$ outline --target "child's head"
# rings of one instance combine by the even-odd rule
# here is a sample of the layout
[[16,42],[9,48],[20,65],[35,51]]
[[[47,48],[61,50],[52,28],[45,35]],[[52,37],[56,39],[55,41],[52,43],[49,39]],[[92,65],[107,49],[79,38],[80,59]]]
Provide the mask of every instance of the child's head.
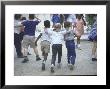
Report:
[[21,21],[22,20],[26,20],[26,17],[22,17]]
[[50,28],[50,21],[49,20],[45,20],[44,22],[44,26],[47,28]]
[[35,17],[35,15],[33,14],[29,14],[29,19],[34,19]]
[[54,27],[56,29],[61,29],[61,24],[60,23],[56,23]]
[[15,14],[14,17],[15,20],[20,20],[22,16],[21,14]]
[[72,26],[71,25],[70,22],[64,22],[64,28],[68,28]]
[[77,16],[77,20],[78,18],[79,20],[84,16],[82,14],[78,14]]

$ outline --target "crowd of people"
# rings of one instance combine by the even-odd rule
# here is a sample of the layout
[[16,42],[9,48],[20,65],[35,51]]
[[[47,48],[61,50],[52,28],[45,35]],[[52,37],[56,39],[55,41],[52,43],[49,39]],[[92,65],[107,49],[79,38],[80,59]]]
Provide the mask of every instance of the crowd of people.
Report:
[[[61,68],[62,49],[62,42],[65,41],[65,43],[67,51],[67,58],[68,68],[69,66],[70,70],[73,70],[75,64],[76,54],[75,48],[81,49],[80,46],[80,39],[81,37],[84,33],[84,26],[86,26],[86,22],[84,19],[84,18],[83,14],[53,14],[50,22],[49,20],[48,19],[44,21],[44,28],[40,34],[37,38],[36,40],[35,38],[35,34],[36,26],[42,21],[38,18],[34,16],[36,15],[32,14],[29,14],[29,18],[28,20],[20,14],[15,14],[14,19],[14,44],[16,49],[17,57],[20,58],[24,58],[22,62],[23,63],[27,63],[29,60],[28,55],[30,55],[29,50],[29,45],[33,49],[36,55],[36,61],[38,61],[42,59],[39,57],[39,53],[37,49],[37,44],[40,38],[41,38],[41,42],[40,44],[43,58],[45,58],[42,61],[42,70],[45,70],[46,60],[47,62],[49,51],[50,53],[50,45],[52,48],[52,53],[51,66],[50,70],[53,74],[55,71],[55,64],[57,53],[58,55],[58,68]],[[96,17],[95,15],[94,22],[94,23],[92,27],[93,28],[91,32],[90,33],[89,37],[88,37],[90,41],[93,41],[94,45],[92,51],[92,61],[93,61],[97,60],[95,55],[96,51],[97,39],[97,26]],[[74,38],[77,37],[77,43],[75,46]],[[52,28],[50,23],[52,21],[53,22],[52,26]]]

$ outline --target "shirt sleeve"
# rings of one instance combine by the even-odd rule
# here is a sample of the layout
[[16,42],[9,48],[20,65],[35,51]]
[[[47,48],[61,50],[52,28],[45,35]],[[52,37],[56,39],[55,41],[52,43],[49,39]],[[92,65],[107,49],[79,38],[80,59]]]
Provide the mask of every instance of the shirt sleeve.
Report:
[[38,20],[35,21],[36,25],[37,25],[41,22]]
[[21,22],[17,22],[17,24],[15,21],[14,26],[14,27],[18,27],[22,26]]

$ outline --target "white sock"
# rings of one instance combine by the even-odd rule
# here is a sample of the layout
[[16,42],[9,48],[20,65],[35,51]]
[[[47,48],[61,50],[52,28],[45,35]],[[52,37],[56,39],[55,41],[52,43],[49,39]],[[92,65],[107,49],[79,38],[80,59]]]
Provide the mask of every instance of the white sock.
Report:
[[54,67],[54,64],[51,64],[51,67]]
[[95,58],[95,55],[92,55],[92,58]]
[[78,48],[80,48],[80,44],[77,44]]

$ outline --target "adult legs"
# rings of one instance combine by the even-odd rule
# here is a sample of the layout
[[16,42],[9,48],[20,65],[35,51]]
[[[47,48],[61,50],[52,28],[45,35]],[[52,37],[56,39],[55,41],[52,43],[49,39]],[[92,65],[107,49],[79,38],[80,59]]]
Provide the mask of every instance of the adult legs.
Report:
[[96,53],[97,46],[97,42],[95,41],[93,41],[93,45],[92,52],[92,58],[93,62],[95,60],[97,60],[95,55]]

